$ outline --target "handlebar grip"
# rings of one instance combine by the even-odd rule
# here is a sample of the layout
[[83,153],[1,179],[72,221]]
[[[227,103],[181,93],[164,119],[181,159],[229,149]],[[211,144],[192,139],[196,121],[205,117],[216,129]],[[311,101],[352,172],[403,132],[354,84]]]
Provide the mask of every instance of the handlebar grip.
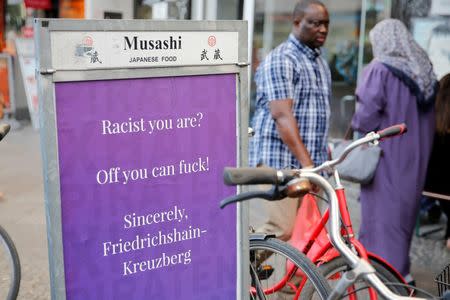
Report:
[[263,184],[282,185],[287,183],[296,177],[296,171],[287,169],[285,170],[277,170],[273,168],[265,167],[261,167],[236,168],[226,167],[224,170],[224,180],[225,184],[230,185],[250,185]]
[[382,130],[377,132],[377,133],[380,137],[380,139],[401,135],[407,132],[407,128],[406,124],[402,123],[403,124],[399,124],[388,127]]
[[10,125],[8,124],[0,124],[0,141],[6,136],[10,129]]
[[225,184],[230,185],[241,185],[264,184],[278,184],[277,170],[272,168],[236,168],[226,167],[224,170],[224,180]]

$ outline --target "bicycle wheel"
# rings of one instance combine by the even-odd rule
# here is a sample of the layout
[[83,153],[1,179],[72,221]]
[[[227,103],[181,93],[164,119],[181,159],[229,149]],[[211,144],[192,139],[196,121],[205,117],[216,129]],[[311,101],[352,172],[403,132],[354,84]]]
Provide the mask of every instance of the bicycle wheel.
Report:
[[[369,258],[370,262],[375,269],[376,273],[380,280],[386,284],[390,290],[399,295],[404,296],[409,296],[408,289],[400,284],[404,284],[400,279],[385,266],[376,260]],[[350,269],[344,258],[338,257],[318,267],[320,271],[332,287],[336,285],[341,276],[340,275]],[[346,296],[342,297],[342,299],[349,299],[351,294],[352,299],[370,299],[368,291],[368,284],[362,280],[355,283],[355,285],[350,288]],[[304,288],[305,299],[312,299],[318,297],[314,297],[314,288],[308,284]]]
[[5,230],[0,226],[0,299],[15,300],[17,297],[19,291],[21,274],[20,263],[18,254],[13,242]]
[[250,292],[250,299],[298,299],[302,298],[302,290],[306,282],[309,282],[312,288],[317,294],[320,299],[326,299],[330,292],[330,288],[324,277],[320,275],[317,269],[304,254],[300,252],[288,244],[275,238],[268,238],[257,240],[250,240],[250,273],[252,281]]

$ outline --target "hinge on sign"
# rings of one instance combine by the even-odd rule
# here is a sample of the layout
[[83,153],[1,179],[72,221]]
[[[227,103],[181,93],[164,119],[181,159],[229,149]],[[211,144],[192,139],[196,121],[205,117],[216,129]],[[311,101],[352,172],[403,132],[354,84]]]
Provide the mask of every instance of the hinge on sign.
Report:
[[57,71],[54,69],[42,69],[38,72],[42,75],[49,75],[54,73]]
[[239,62],[235,64],[239,67],[245,67],[250,65],[250,63],[246,62]]

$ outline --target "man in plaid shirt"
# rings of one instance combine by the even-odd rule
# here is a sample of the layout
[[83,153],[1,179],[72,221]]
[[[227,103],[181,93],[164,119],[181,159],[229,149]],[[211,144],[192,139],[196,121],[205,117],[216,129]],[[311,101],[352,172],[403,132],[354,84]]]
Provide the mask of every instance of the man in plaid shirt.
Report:
[[[297,3],[293,13],[293,26],[292,31],[287,40],[272,51],[258,67],[255,77],[257,87],[256,108],[252,124],[255,134],[250,143],[250,151],[249,162],[250,166],[267,166],[275,168],[305,168],[320,164],[327,160],[327,140],[330,112],[329,103],[331,91],[331,77],[329,68],[326,62],[320,55],[320,48],[325,42],[328,33],[329,17],[328,12],[324,4],[317,0],[304,0]],[[298,199],[288,198],[281,201],[268,203],[269,220],[258,231],[275,234],[283,240],[288,240],[291,236],[299,203]]]

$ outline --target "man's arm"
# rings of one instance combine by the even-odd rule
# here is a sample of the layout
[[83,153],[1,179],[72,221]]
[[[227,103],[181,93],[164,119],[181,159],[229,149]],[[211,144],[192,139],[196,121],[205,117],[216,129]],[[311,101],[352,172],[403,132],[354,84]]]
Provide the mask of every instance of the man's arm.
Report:
[[312,166],[313,164],[309,153],[302,141],[298,128],[298,123],[292,112],[293,100],[291,99],[284,99],[282,100],[270,101],[269,106],[272,117],[275,121],[277,130],[279,133],[283,143],[287,145],[289,149],[297,159],[300,163],[302,167]]

